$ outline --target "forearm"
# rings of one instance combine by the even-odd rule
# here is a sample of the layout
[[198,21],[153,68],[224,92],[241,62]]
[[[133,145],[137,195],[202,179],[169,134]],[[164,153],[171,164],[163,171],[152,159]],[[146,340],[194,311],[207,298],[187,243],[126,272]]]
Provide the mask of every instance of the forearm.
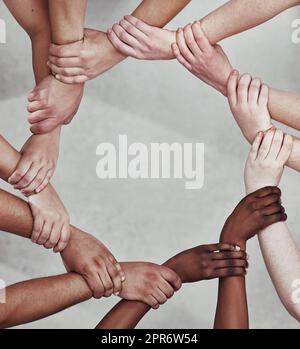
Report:
[[223,39],[242,32],[259,25],[269,20],[289,8],[294,6],[299,5],[299,0],[262,0],[231,0],[226,3],[209,14],[201,20],[202,27],[212,45],[215,44]]
[[6,328],[38,320],[56,313],[77,304],[92,298],[92,294],[83,278],[79,275],[74,273],[70,273],[62,275],[26,281],[7,287],[6,292],[6,303],[1,305],[0,320],[0,328]]
[[268,108],[272,118],[273,119],[293,128],[300,130],[300,95],[291,92],[287,92],[271,88],[269,92],[269,99]]
[[[95,329],[134,329],[141,320],[151,309],[148,305],[141,302],[136,301],[132,301],[122,300],[112,309],[108,313],[100,322]],[[166,261],[163,265],[171,269],[177,273],[176,267],[173,263],[172,265],[171,260]]]
[[289,313],[300,322],[300,303],[294,302],[292,296],[295,289],[293,286],[293,282],[300,280],[300,252],[286,224],[282,222],[272,225],[261,232],[258,236],[261,249],[265,262],[267,268],[276,290],[282,302]]
[[[230,277],[219,279],[219,284],[217,305],[216,310],[214,324],[214,329],[248,329],[249,327],[248,307],[247,303],[246,286],[246,282],[245,277],[239,276]],[[220,240],[221,242],[233,244],[241,244],[241,241],[232,241],[235,239],[229,239],[225,236],[222,236]],[[244,248],[246,246],[246,242],[240,247]]]
[[184,8],[189,4],[191,0],[166,0],[162,1],[158,0],[145,0],[133,11],[132,15],[142,20],[148,24],[157,27],[164,27],[168,23]]
[[87,2],[86,0],[48,0],[51,28],[52,42],[59,45],[71,43],[83,39],[84,33],[84,27],[85,17]]

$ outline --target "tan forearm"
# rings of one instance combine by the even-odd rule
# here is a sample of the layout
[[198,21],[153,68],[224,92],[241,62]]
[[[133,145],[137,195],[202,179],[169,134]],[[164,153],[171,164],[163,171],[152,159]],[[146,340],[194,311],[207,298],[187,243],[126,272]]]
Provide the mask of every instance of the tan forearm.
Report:
[[80,275],[73,273],[43,278],[26,281],[7,287],[6,292],[6,304],[0,304],[0,328],[6,328],[38,320],[56,313],[77,304],[92,298],[92,294],[83,278]]
[[84,34],[84,28],[85,16],[86,12],[87,0],[48,0],[49,6],[50,21],[51,25],[52,42],[59,45],[71,43],[82,39]]
[[226,3],[209,14],[201,20],[202,27],[212,45],[224,39],[257,26],[269,20],[287,9],[297,5],[299,5],[299,0],[231,0]]

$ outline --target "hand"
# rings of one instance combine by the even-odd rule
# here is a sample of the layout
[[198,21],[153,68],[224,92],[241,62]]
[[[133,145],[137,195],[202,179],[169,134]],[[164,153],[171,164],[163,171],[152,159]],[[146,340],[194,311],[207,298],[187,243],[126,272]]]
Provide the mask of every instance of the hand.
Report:
[[182,282],[185,283],[197,282],[203,280],[209,280],[215,278],[222,278],[232,276],[241,276],[246,274],[246,269],[248,266],[246,253],[240,250],[238,246],[220,243],[221,244],[204,245],[193,248],[180,253],[169,260],[164,265],[175,271],[180,277]]
[[49,52],[49,66],[56,78],[58,80],[67,84],[72,84],[81,83],[95,78],[109,69],[127,57],[120,54],[112,45],[108,39],[106,34],[100,31],[89,29],[85,29],[84,34],[85,36],[83,41],[72,44],[60,45],[51,44]]
[[136,262],[132,262],[128,263],[121,263],[123,269],[125,273],[126,277],[120,296],[123,299],[139,301],[144,302],[154,309],[158,309],[160,305],[164,304],[167,300],[173,296],[174,292],[180,289],[181,283],[179,276],[172,270],[164,266],[160,266],[152,263]]
[[60,131],[60,127],[51,132],[43,135],[32,135],[25,143],[20,152],[22,156],[13,174],[9,177],[8,182],[15,187],[13,188],[19,190],[26,196],[41,192],[48,184],[53,175],[56,168],[59,153]]
[[33,230],[31,238],[32,242],[42,245],[48,249],[52,249],[53,247],[54,252],[60,252],[65,249],[69,241],[70,236],[69,217],[67,212],[63,204],[55,191],[50,184],[43,191],[38,194],[33,195],[29,197],[29,203],[34,220]]
[[112,29],[108,29],[108,38],[116,49],[123,54],[141,60],[167,60],[174,59],[175,57],[172,50],[172,45],[176,40],[176,32],[151,26],[145,23],[139,19],[130,15],[126,15],[120,22],[113,25]]
[[176,58],[184,67],[194,75],[226,96],[227,94],[227,81],[232,69],[232,67],[226,55],[222,49],[221,46],[217,45],[212,46],[206,36],[201,27],[201,23],[198,21],[193,23],[193,25],[187,25],[184,29],[178,28],[176,42],[172,46],[173,51]]
[[28,106],[28,111],[30,114],[28,118],[29,123],[32,125],[30,129],[34,134],[41,134],[50,132],[56,128],[57,126],[70,123],[77,112],[83,95],[84,86],[83,84],[69,85],[62,83],[51,75],[43,79],[30,94],[28,98],[29,103]]
[[261,131],[257,136],[254,141],[246,163],[244,179],[247,193],[249,193],[255,190],[259,187],[269,185],[274,186],[278,186],[280,182],[283,173],[284,167],[290,156],[293,146],[293,139],[291,135],[286,135],[280,130],[276,130],[273,128],[264,135]]
[[85,279],[95,298],[105,297],[109,297],[113,294],[117,295],[121,292],[122,284],[125,280],[125,275],[120,265],[108,249],[98,240],[91,235],[74,228],[73,228],[69,243],[68,245],[61,254],[65,266],[67,271],[79,273]]
[[229,104],[233,115],[244,136],[251,144],[259,131],[265,131],[271,128],[272,126],[270,114],[268,110],[268,100],[269,90],[267,86],[263,84],[259,78],[253,78],[248,74],[242,75],[240,78],[238,71],[234,70],[231,74],[228,80],[227,91]]
[[275,187],[265,187],[254,192],[245,197],[236,207],[226,221],[221,233],[220,241],[227,243],[239,245],[243,251],[246,245],[246,242],[260,231],[268,226],[277,222],[286,220],[287,216],[284,209],[281,205],[281,192],[279,188]]

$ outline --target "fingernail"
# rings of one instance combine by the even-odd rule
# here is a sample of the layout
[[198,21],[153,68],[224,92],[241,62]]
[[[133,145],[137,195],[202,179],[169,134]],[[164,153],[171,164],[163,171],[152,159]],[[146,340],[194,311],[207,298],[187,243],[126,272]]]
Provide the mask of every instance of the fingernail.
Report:
[[119,292],[114,293],[115,296],[117,296],[121,293]]
[[241,249],[237,244],[235,247],[236,252],[237,251],[241,251]]
[[56,79],[60,79],[60,75],[56,74],[55,77]]
[[249,260],[250,258],[249,254],[247,252],[246,257],[246,259]]
[[121,280],[123,283],[126,279],[125,276],[122,276]]

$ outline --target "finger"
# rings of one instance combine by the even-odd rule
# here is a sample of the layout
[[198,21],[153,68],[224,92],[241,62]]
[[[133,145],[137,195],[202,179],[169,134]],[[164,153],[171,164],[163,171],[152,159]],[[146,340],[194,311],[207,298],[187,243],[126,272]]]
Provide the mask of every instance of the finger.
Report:
[[110,29],[107,31],[107,35],[110,41],[115,48],[122,53],[128,56],[134,57],[137,58],[135,50],[131,47],[125,43],[120,40],[119,38],[112,29]]
[[50,63],[52,66],[56,66],[58,68],[68,68],[81,67],[81,61],[79,57],[61,58],[54,56],[50,54],[49,57],[49,62],[47,63],[50,67]]
[[43,110],[38,110],[31,113],[28,117],[28,121],[30,124],[34,124],[41,121],[45,120],[49,118],[48,114],[47,109],[41,109]]
[[249,155],[251,159],[255,161],[257,159],[259,150],[264,136],[263,132],[258,132],[258,133],[255,138],[251,147],[251,149]]
[[175,43],[173,43],[172,46],[173,53],[175,57],[179,62],[181,64],[188,70],[191,71],[192,69],[192,67],[181,54],[178,45]]
[[204,247],[207,252],[211,252],[228,251],[235,251],[235,245],[227,243],[217,243],[219,244],[215,244],[205,245]]
[[43,134],[48,133],[54,130],[59,124],[59,123],[56,119],[52,118],[49,118],[47,119],[33,124],[35,125],[31,126],[30,131],[34,134]]
[[44,190],[49,183],[54,173],[54,170],[49,170],[51,171],[48,171],[45,177],[45,178],[41,184],[41,185],[36,188],[35,192],[38,193],[39,193]]
[[213,259],[211,260],[218,260],[235,259],[243,259],[247,260],[247,253],[243,251],[230,252],[228,251],[226,252],[221,252],[213,253],[211,258]]
[[261,87],[260,93],[259,95],[258,104],[261,106],[267,106],[269,97],[269,89],[267,85],[263,84]]
[[188,62],[190,64],[194,61],[194,57],[190,50],[189,49],[186,43],[183,30],[182,28],[179,28],[176,33],[176,37],[177,45],[181,54]]
[[279,213],[268,216],[265,216],[264,219],[264,227],[268,227],[270,225],[274,224],[278,222],[283,222],[287,220],[287,214],[285,213]]
[[31,91],[27,98],[28,102],[31,102],[39,100],[40,98],[39,94],[37,90],[33,90],[32,93]]
[[181,287],[181,280],[179,276],[172,270],[168,268],[164,267],[161,270],[161,274],[164,279],[172,285],[175,291],[178,291]]
[[38,164],[33,162],[31,165],[31,166],[26,173],[14,186],[14,188],[20,190],[25,188],[29,186],[37,176],[41,168]]
[[212,51],[212,46],[209,41],[203,30],[200,22],[198,21],[197,21],[193,24],[192,29],[193,34],[198,46],[202,52],[208,53],[208,52]]
[[93,272],[93,273],[87,275],[83,275],[83,276],[88,284],[88,285],[91,290],[93,294],[93,297],[97,299],[101,298],[104,294],[104,287],[102,282],[97,272]]
[[278,195],[280,198],[281,194],[281,190],[277,187],[273,186],[268,186],[263,188],[262,188],[258,190],[252,194],[254,197],[261,198],[274,194]]
[[71,233],[70,231],[70,227],[69,223],[65,224],[64,224],[61,231],[59,240],[55,247],[54,246],[54,251],[55,253],[62,252],[67,246],[69,242]]
[[84,83],[90,79],[85,75],[69,76],[68,76],[57,74],[55,76],[56,80],[57,80],[63,83],[68,84],[80,84]]
[[248,96],[250,84],[252,80],[252,78],[249,74],[246,74],[242,75],[239,81],[237,91],[238,100],[238,104],[248,104]]
[[50,237],[53,225],[53,222],[50,222],[46,221],[43,226],[43,228],[36,242],[36,243],[40,245],[44,245],[45,243],[49,238]]
[[48,239],[44,244],[44,246],[46,249],[50,249],[54,248],[57,244],[60,238],[60,237],[62,226],[61,224],[54,223],[52,229],[51,233]]
[[275,131],[276,130],[272,129],[268,131],[267,132],[262,141],[258,154],[258,159],[263,160],[265,160],[268,156],[270,152]]
[[77,43],[73,43],[64,45],[56,45],[52,43],[50,44],[49,53],[50,56],[63,57],[63,58],[76,57],[80,56],[80,50],[82,46],[82,42],[75,42]]
[[159,303],[152,295],[148,295],[145,299],[144,302],[148,305],[153,309],[155,310],[159,308]]
[[267,216],[279,213],[285,213],[285,208],[281,205],[278,203],[270,205],[269,206],[261,210],[261,212],[262,214]]
[[159,288],[168,299],[169,299],[173,296],[175,292],[174,289],[166,280],[162,279],[159,285]]
[[248,268],[248,264],[247,260],[243,259],[225,259],[227,260],[222,260],[214,261],[213,265],[215,269],[232,268]]
[[132,47],[136,49],[141,47],[141,45],[137,39],[126,31],[122,26],[118,24],[114,24],[112,28],[112,29],[121,41]]
[[113,284],[111,279],[108,273],[106,266],[104,262],[102,262],[99,267],[98,273],[100,278],[102,281],[104,288],[105,294],[104,292],[104,297],[110,297],[113,293]]
[[192,29],[192,27],[189,23],[189,25],[185,26],[183,30],[185,41],[189,49],[195,57],[200,57],[202,54],[201,50],[198,45],[194,37]]
[[147,35],[127,20],[124,17],[119,23],[122,28],[138,40],[144,42],[148,39]]
[[148,35],[152,33],[152,27],[147,24],[139,19],[131,15],[127,15],[123,18],[133,25],[142,32],[146,35]]
[[123,283],[126,279],[126,277],[125,273],[122,268],[119,262],[116,261],[115,264],[116,267],[121,276],[121,280]]
[[107,266],[107,270],[110,277],[112,281],[113,285],[113,294],[117,296],[119,295],[122,289],[122,283],[121,276],[115,265],[109,261],[108,260],[106,264]]
[[277,161],[282,164],[286,164],[290,156],[293,149],[293,137],[289,135],[285,134],[284,137],[283,144],[277,158]]
[[159,304],[162,305],[166,303],[168,299],[164,293],[158,288],[155,288],[152,292],[152,296],[156,299]]
[[36,111],[45,109],[45,103],[46,105],[45,101],[41,100],[37,100],[30,102],[27,107],[27,111],[30,113],[32,113]]
[[21,192],[25,195],[27,195],[33,192],[36,192],[37,188],[42,184],[46,177],[48,172],[48,168],[44,167],[43,168],[39,170],[36,176],[32,182],[25,188]]
[[231,107],[236,106],[238,100],[237,91],[238,84],[239,78],[239,73],[237,70],[233,70],[230,75],[229,80],[228,78],[227,88],[228,100]]
[[217,269],[216,272],[216,277],[221,278],[237,276],[245,276],[246,274],[247,273],[245,268],[225,268],[221,269]]
[[38,216],[34,218],[33,229],[31,237],[31,241],[34,243],[36,243],[42,231],[44,223],[44,220],[40,217]]
[[49,66],[52,72],[55,76],[58,75],[64,76],[67,77],[72,77],[82,75],[84,75],[84,71],[82,68],[74,67],[62,68],[50,63]]
[[20,181],[28,171],[32,164],[32,161],[27,160],[23,155],[17,166],[15,170],[12,175],[8,178],[8,183],[12,185],[14,185]]
[[277,129],[274,134],[269,154],[269,158],[275,161],[277,158],[281,149],[283,143],[284,137],[284,133],[280,130]]
[[249,95],[248,102],[253,104],[257,104],[258,102],[260,91],[261,85],[261,81],[259,78],[256,78],[252,79],[249,90]]
[[270,195],[263,197],[256,201],[252,204],[254,209],[256,210],[260,210],[264,208],[274,204],[277,203],[277,204],[281,203],[281,196],[277,194],[270,194]]

